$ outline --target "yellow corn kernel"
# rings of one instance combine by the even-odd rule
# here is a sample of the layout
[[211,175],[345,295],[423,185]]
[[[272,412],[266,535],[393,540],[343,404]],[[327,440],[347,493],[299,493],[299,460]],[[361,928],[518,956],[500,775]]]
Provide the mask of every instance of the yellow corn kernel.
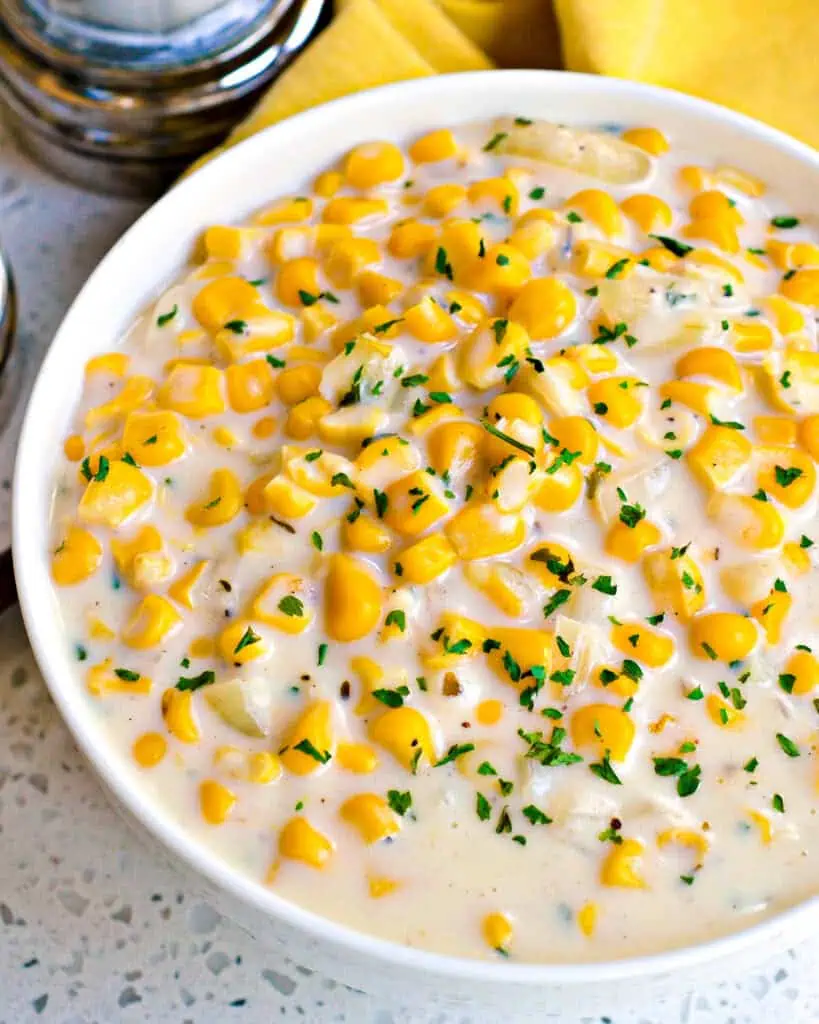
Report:
[[102,696],[108,693],[122,693],[134,695],[144,695],[150,693],[153,681],[147,676],[122,668],[114,669],[110,658],[106,658],[100,663],[89,668],[86,675],[86,684],[89,692],[98,697]]
[[318,176],[313,184],[313,192],[318,196],[322,198],[327,198],[335,194],[342,186],[344,182],[344,177],[342,173],[337,171],[327,171],[322,173]]
[[231,226],[216,225],[207,228],[202,239],[205,255],[208,260],[226,261],[235,261],[241,258],[246,243],[255,233],[253,229],[239,228]]
[[445,422],[431,432],[427,443],[430,463],[439,475],[449,470],[452,477],[456,479],[470,471],[479,459],[488,434],[475,423],[465,421]]
[[740,247],[735,225],[729,217],[700,217],[684,226],[682,232],[684,237],[693,239],[709,241],[721,250],[730,253],[738,253]]
[[604,664],[596,667],[592,676],[594,683],[601,688],[622,698],[627,699],[634,696],[639,691],[639,680],[625,674],[612,665]]
[[660,396],[665,400],[669,400],[686,406],[694,411],[706,416],[710,415],[713,404],[719,393],[715,388],[709,385],[687,380],[672,380],[662,384],[659,389]]
[[209,825],[221,825],[226,821],[237,799],[236,794],[216,780],[207,779],[200,782],[199,793],[200,810],[203,818]]
[[495,177],[474,181],[468,187],[467,193],[470,204],[495,207],[496,212],[508,214],[512,216],[516,215],[519,204],[519,192],[513,181],[506,177]]
[[135,649],[149,649],[158,645],[168,636],[172,634],[182,622],[181,616],[167,599],[159,595],[149,593],[139,602],[125,626],[122,637],[124,644]]
[[509,310],[508,316],[512,320],[522,324],[531,338],[536,341],[552,339],[560,334],[569,326],[576,314],[576,301],[573,293],[561,279],[553,277],[546,277],[528,281],[518,293]]
[[714,174],[702,167],[691,165],[681,167],[678,176],[680,184],[698,193],[710,188],[714,183]]
[[[155,526],[143,526],[130,541],[112,538],[111,549],[118,572],[137,588],[163,582],[170,570],[170,560],[165,556],[158,557],[163,545],[161,536]],[[153,578],[152,570],[163,570],[159,578]]]
[[[550,210],[530,210],[529,213],[520,218],[515,229],[509,237],[509,244],[525,256],[527,260],[535,260],[554,247],[557,240],[557,235],[552,217],[554,213]],[[532,218],[531,214],[539,214]]]
[[634,269],[634,254],[627,249],[608,243],[604,243],[589,239],[585,239],[575,243],[572,259],[572,270],[579,275],[594,278],[603,278],[615,264],[625,261],[618,276],[622,278],[628,276]]
[[171,371],[159,391],[158,400],[160,405],[193,419],[198,419],[225,412],[225,402],[223,392],[223,372],[216,367],[186,363],[179,363]]
[[598,435],[593,425],[587,420],[580,416],[563,416],[551,420],[548,427],[549,433],[557,439],[559,448],[564,449],[571,453],[580,452],[577,461],[584,464],[590,464],[594,462],[598,449]]
[[[550,631],[542,629],[492,626],[491,637],[499,642],[501,646],[491,651],[488,657],[489,665],[502,681],[509,683],[510,679],[505,656],[507,652],[520,667],[522,676],[528,676],[534,666],[541,666],[547,676],[550,669],[554,638]],[[473,640],[474,651],[480,650],[483,635]]]
[[663,246],[652,246],[639,253],[640,262],[644,261],[652,269],[658,272],[663,273],[673,268],[677,262],[677,257]]
[[657,835],[657,845],[661,849],[670,844],[675,844],[683,846],[694,851],[696,855],[696,868],[700,868],[710,847],[708,840],[703,834],[690,829],[676,828],[668,828]]
[[290,437],[297,440],[305,440],[315,435],[317,431],[319,421],[332,410],[333,405],[321,396],[314,395],[290,408],[285,425],[285,433]]
[[482,936],[489,947],[505,955],[513,938],[513,927],[511,921],[506,915],[499,912],[494,912],[485,916],[482,922]]
[[547,462],[543,479],[533,499],[537,506],[546,511],[556,513],[565,511],[573,506],[581,495],[583,487],[583,474],[575,462],[568,464],[561,461],[561,456],[555,448],[547,451]]
[[753,321],[746,322],[735,322],[732,326],[735,347],[738,352],[749,353],[771,349],[773,342],[773,335],[770,327],[766,324]]
[[502,299],[511,299],[518,294],[531,275],[531,268],[528,259],[517,249],[508,243],[500,242],[486,247],[485,256],[475,260],[466,274],[466,281],[475,291],[492,293]]
[[612,426],[622,430],[635,424],[643,413],[643,403],[639,396],[641,381],[636,377],[614,376],[616,377],[604,377],[591,383],[586,392],[592,409],[596,415],[601,417]]
[[527,571],[534,572],[547,588],[555,589],[563,585],[561,577],[567,577],[575,572],[575,560],[570,551],[562,545],[550,540],[545,542],[538,543],[529,553],[525,561],[525,567]]
[[526,533],[526,527],[522,518],[515,514],[500,514],[491,503],[468,505],[459,511],[445,526],[446,535],[459,557],[467,561],[484,558],[511,552],[523,543]]
[[400,819],[382,796],[374,793],[361,793],[348,798],[341,806],[339,812],[341,817],[358,831],[365,843],[371,845],[400,831]]
[[801,311],[787,299],[778,295],[774,295],[767,298],[764,303],[764,307],[769,316],[773,319],[775,325],[781,334],[788,335],[804,330],[805,326],[805,318]]
[[307,342],[314,342],[337,325],[337,318],[323,303],[315,303],[302,310],[301,315],[304,337]]
[[612,627],[611,639],[614,646],[624,654],[652,668],[662,667],[670,661],[674,653],[674,642],[671,636],[637,622],[626,622]]
[[429,274],[444,274],[458,284],[479,258],[479,253],[485,246],[485,241],[479,224],[469,219],[448,219],[443,225],[438,241],[438,246],[430,249],[424,262],[424,269]]
[[352,287],[358,275],[368,267],[377,264],[381,261],[381,252],[377,243],[371,239],[363,238],[342,239],[331,248],[324,262],[324,270],[331,282],[337,287],[346,289]]
[[475,709],[475,715],[478,723],[485,726],[491,726],[496,724],[502,719],[504,707],[501,701],[493,699],[487,699],[479,703]]
[[447,216],[458,206],[466,200],[466,189],[463,185],[456,183],[446,183],[429,188],[424,198],[423,205],[424,213],[430,216],[439,218]]
[[522,618],[526,610],[525,599],[521,584],[511,573],[515,571],[501,564],[470,563],[466,568],[466,575],[470,583],[482,592],[486,598],[507,615],[514,618]]
[[89,482],[78,506],[79,518],[85,522],[115,528],[121,525],[134,513],[151,499],[154,490],[152,481],[136,467],[122,461],[112,461],[108,466],[107,472],[101,477],[102,467],[98,468],[96,475]]
[[232,410],[243,413],[258,411],[270,404],[274,390],[274,377],[269,363],[263,359],[256,359],[241,363],[236,363],[227,367],[225,373],[228,397]]
[[339,767],[354,774],[368,774],[374,771],[378,764],[378,758],[374,749],[365,743],[341,743],[338,747],[335,760]]
[[181,421],[175,413],[168,411],[132,411],[126,418],[123,430],[122,448],[133,456],[139,464],[152,467],[167,465],[184,455],[187,449],[187,441]]
[[713,517],[717,524],[731,533],[735,540],[742,546],[756,550],[764,550],[778,547],[784,538],[784,523],[781,515],[773,503],[745,495],[716,493],[712,496],[707,507],[708,514]]
[[254,223],[261,226],[268,226],[276,224],[301,222],[309,219],[313,211],[313,204],[311,199],[307,197],[286,197],[277,201],[271,206],[266,208],[255,215],[253,219]]
[[135,741],[132,747],[132,753],[136,762],[143,768],[152,768],[162,761],[167,751],[167,742],[161,734],[154,732],[148,732],[139,736]]
[[169,596],[178,603],[190,610],[197,606],[194,597],[194,589],[210,564],[209,560],[205,559],[196,563],[186,572],[171,584],[168,590]]
[[734,203],[722,192],[717,189],[708,189],[693,197],[689,204],[689,212],[692,220],[716,218],[714,219],[723,220],[738,226],[744,223],[744,218]]
[[592,937],[595,931],[599,910],[597,904],[592,902],[588,902],[581,907],[577,914],[577,918],[578,926],[583,934],[587,937]]
[[621,136],[623,140],[637,147],[654,156],[659,156],[669,151],[669,142],[662,132],[655,128],[649,127],[636,127],[625,130]]
[[792,605],[793,600],[790,593],[773,588],[767,596],[753,603],[750,607],[750,614],[760,625],[765,632],[766,642],[770,646],[780,643],[782,626]]
[[786,679],[790,694],[803,695],[812,692],[819,684],[819,661],[813,653],[806,651],[796,651],[790,658],[785,666]]
[[360,302],[366,308],[377,306],[386,306],[403,292],[404,286],[401,281],[381,274],[375,271],[363,271],[356,279],[355,283]]
[[742,432],[726,427],[713,425],[706,428],[699,440],[688,452],[686,456],[690,468],[695,476],[710,490],[719,490],[727,487],[738,474],[749,462],[752,452],[752,446]]
[[770,844],[773,838],[773,831],[770,818],[762,813],[752,809],[747,812],[749,817],[759,830],[761,840],[765,845]]
[[604,886],[637,889],[646,888],[646,883],[638,869],[638,864],[644,852],[644,845],[638,840],[625,837],[621,843],[612,845],[602,864],[600,880]]
[[100,542],[88,531],[75,526],[69,526],[64,537],[52,556],[51,571],[53,580],[60,586],[70,586],[81,582],[95,573],[102,561],[103,551]]
[[263,501],[265,509],[277,517],[286,519],[301,518],[309,514],[317,505],[317,498],[311,493],[280,474],[271,478],[263,489]]
[[96,616],[88,614],[88,626],[89,638],[105,641],[116,639],[116,632],[112,629],[101,619]]
[[778,445],[791,446],[797,443],[798,435],[798,424],[791,419],[783,416],[775,416],[763,415],[754,417],[753,424],[755,434],[762,443],[768,445]]
[[403,318],[406,329],[416,338],[421,341],[432,344],[448,341],[457,336],[458,332],[455,322],[448,312],[443,309],[430,296],[426,296],[421,302],[408,308],[403,314]]
[[350,225],[366,219],[385,215],[388,211],[388,203],[382,198],[364,198],[343,196],[330,199],[324,206],[322,217],[324,223],[332,225]]
[[400,883],[396,880],[385,876],[380,876],[368,875],[368,888],[369,894],[372,899],[380,899],[390,894],[395,891],[400,887]]
[[276,380],[276,387],[279,398],[286,406],[294,406],[317,394],[322,374],[321,367],[311,364],[304,364],[285,369],[280,372]]
[[325,627],[332,639],[342,642],[351,642],[367,635],[375,628],[380,620],[383,603],[382,589],[363,561],[346,554],[335,554],[331,556],[328,573],[325,581],[324,606]]
[[365,143],[357,146],[348,153],[344,163],[344,173],[349,186],[360,189],[370,189],[386,182],[395,181],[403,174],[404,160],[399,148],[392,143],[379,141]]
[[342,540],[346,548],[350,550],[376,554],[385,552],[391,545],[392,539],[388,531],[368,515],[361,514],[351,522],[345,517],[341,525]]
[[691,650],[697,658],[725,661],[729,663],[743,660],[755,648],[758,638],[758,630],[749,618],[735,613],[715,612],[696,616],[691,623],[689,637]]
[[602,190],[590,188],[579,191],[568,198],[564,205],[566,209],[579,213],[583,218],[596,226],[608,237],[622,234],[624,227],[622,214],[616,202],[610,194]]
[[194,637],[191,641],[188,650],[189,656],[193,658],[209,658],[214,656],[216,646],[212,637],[208,636]]
[[173,687],[164,691],[161,701],[161,710],[165,724],[169,732],[179,741],[188,744],[198,743],[200,737],[200,733],[193,711],[193,692],[179,690]]
[[733,355],[725,349],[709,346],[705,346],[692,349],[677,360],[676,367],[676,373],[678,377],[689,377],[704,376],[722,382],[728,387],[736,391],[741,391],[743,386],[739,367]]
[[429,132],[415,140],[409,148],[409,155],[417,163],[427,163],[438,162],[452,158],[458,154],[458,147],[453,133],[448,129],[440,129]]
[[85,456],[85,444],[81,436],[77,435],[70,435],[65,441],[63,446],[64,454],[69,461],[76,462],[80,461]]
[[[312,257],[299,257],[285,262],[280,266],[276,280],[276,294],[279,301],[286,305],[300,308],[309,303],[319,295],[320,289],[318,281],[318,263]],[[305,293],[309,296],[308,303],[304,303],[302,297]]]
[[763,465],[757,477],[759,487],[788,508],[795,509],[804,505],[810,498],[814,491],[816,483],[816,472],[812,458],[796,449],[784,447],[772,447],[761,450]]
[[819,305],[819,267],[811,267],[798,269],[795,273],[787,277],[783,277],[780,283],[779,290],[784,297],[802,305],[813,306]]
[[418,470],[390,484],[386,490],[388,502],[384,520],[387,525],[406,536],[415,536],[424,532],[447,514],[449,510],[448,502],[441,495],[441,488],[436,479],[423,471]]
[[274,417],[270,416],[264,416],[255,422],[252,428],[251,432],[253,436],[261,440],[271,437],[275,432],[277,427],[277,423]]
[[699,278],[723,280],[727,283],[744,283],[744,276],[732,261],[708,249],[694,248],[684,257],[682,262],[687,273]]
[[278,849],[281,857],[299,861],[315,869],[321,869],[325,867],[334,852],[335,846],[333,841],[313,827],[305,817],[299,815],[292,818],[284,825],[279,835]]
[[287,730],[279,754],[282,763],[289,772],[298,775],[310,775],[329,762],[335,751],[336,744],[332,718],[332,704],[326,700],[319,700],[308,705]]
[[438,233],[436,226],[413,219],[408,219],[397,223],[393,228],[387,243],[387,251],[397,259],[415,259],[426,254],[435,241]]
[[799,426],[799,442],[810,454],[814,460],[819,461],[819,413],[806,417]]
[[192,313],[201,326],[214,333],[233,320],[244,320],[258,311],[261,301],[258,290],[243,278],[236,276],[229,276],[215,279],[204,286],[194,297],[192,304]]
[[141,375],[136,375],[127,379],[118,393],[108,401],[87,411],[84,420],[86,427],[92,427],[102,422],[125,416],[131,411],[148,403],[154,390],[154,382],[148,377]]
[[719,695],[712,693],[707,696],[705,703],[707,713],[716,725],[727,728],[734,728],[741,727],[745,721],[745,716],[743,712],[735,708],[732,704],[725,701]]
[[444,352],[436,358],[427,371],[429,379],[427,385],[430,391],[444,391],[449,392],[461,389],[461,384],[456,372],[453,356],[451,352]]
[[429,722],[418,709],[405,705],[398,708],[390,708],[369,723],[369,733],[371,740],[390,752],[397,761],[406,769],[414,772],[423,758],[429,764],[433,764],[436,759],[435,747]]
[[187,521],[198,527],[207,528],[223,525],[231,521],[241,510],[243,502],[243,492],[238,479],[232,471],[227,469],[219,469],[212,472],[209,481],[208,490],[187,507],[185,515]]
[[373,691],[381,687],[384,676],[384,671],[382,667],[370,658],[362,656],[357,656],[352,658],[350,663],[352,671],[359,677],[361,688],[360,697],[355,709],[355,713],[360,716],[369,715],[383,707],[372,695]]
[[303,632],[312,620],[313,614],[306,600],[307,594],[307,585],[303,577],[290,573],[276,573],[267,580],[257,594],[251,606],[250,613],[252,617],[289,634],[297,634]]
[[659,611],[672,613],[684,621],[688,621],[705,605],[705,590],[701,571],[692,557],[687,553],[675,558],[673,548],[648,553],[643,560],[643,568],[646,581]]
[[585,749],[601,757],[607,754],[615,761],[624,761],[633,743],[635,732],[633,720],[619,707],[609,704],[589,704],[577,709],[572,716],[570,724],[570,732],[574,745],[581,750]]
[[819,266],[819,246],[814,243],[802,242],[788,242],[781,239],[771,238],[766,242],[766,253],[777,268],[786,271],[793,269],[799,269],[804,266],[812,267]]
[[100,372],[115,377],[123,377],[128,371],[130,363],[130,356],[121,352],[109,352],[92,358],[87,361],[85,367],[85,375],[90,376]]
[[246,619],[239,619],[234,621],[221,632],[218,639],[218,649],[226,664],[238,666],[266,656],[269,652],[269,645],[254,629],[250,621]]
[[513,362],[522,362],[530,341],[529,335],[523,326],[513,321],[497,318],[475,328],[460,345],[458,351],[458,367],[460,375],[466,383],[480,390],[500,385],[504,380],[504,374]]
[[661,232],[670,226],[672,221],[672,211],[668,204],[658,196],[642,193],[629,196],[621,202],[621,209],[642,231],[648,234]]
[[407,584],[426,584],[437,578],[451,567],[457,559],[456,552],[445,535],[441,533],[433,533],[407,548],[398,557],[397,562],[403,568],[401,577]]
[[789,542],[783,545],[783,556],[789,568],[794,572],[798,574],[803,574],[811,569],[812,563],[809,555],[799,542]]

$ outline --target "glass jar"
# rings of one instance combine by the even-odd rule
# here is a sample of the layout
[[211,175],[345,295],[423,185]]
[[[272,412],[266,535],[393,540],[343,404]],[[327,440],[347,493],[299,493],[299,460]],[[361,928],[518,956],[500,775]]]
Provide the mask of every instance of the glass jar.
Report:
[[254,24],[265,18],[274,7],[286,9],[292,0],[21,0],[38,27],[36,31],[57,49],[80,55],[90,63],[146,70],[195,64],[229,48],[237,41],[252,35]]

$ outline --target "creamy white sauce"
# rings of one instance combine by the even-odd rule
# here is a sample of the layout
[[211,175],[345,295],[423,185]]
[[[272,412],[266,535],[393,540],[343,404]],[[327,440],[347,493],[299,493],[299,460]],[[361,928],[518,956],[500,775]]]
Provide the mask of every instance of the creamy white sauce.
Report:
[[[662,668],[646,668],[630,710],[637,731],[626,761],[613,763],[622,785],[613,785],[588,770],[595,756],[565,767],[544,767],[529,759],[517,729],[550,733],[555,722],[537,712],[546,706],[565,710],[564,723],[583,703],[613,699],[581,672],[564,692],[548,683],[529,713],[482,653],[463,659],[456,697],[441,694],[441,676],[421,661],[443,611],[454,611],[491,627],[556,628],[541,612],[552,591],[531,574],[533,598],[524,619],[510,619],[466,579],[461,561],[439,580],[408,593],[406,639],[380,644],[377,632],[350,644],[330,641],[324,663],[317,666],[318,645],[326,641],[319,582],[313,623],[295,636],[253,622],[271,650],[267,657],[233,669],[216,654],[181,667],[193,637],[216,636],[273,572],[295,571],[321,582],[328,554],[339,549],[339,523],[352,507],[350,493],[320,501],[313,513],[291,522],[294,534],[273,525],[270,551],[238,556],[233,537],[250,519],[245,509],[227,525],[199,531],[184,520],[184,510],[203,496],[212,470],[229,467],[245,487],[275,462],[281,443],[328,451],[332,444],[287,439],[280,430],[287,414],[274,398],[277,433],[260,440],[250,430],[263,413],[222,415],[185,422],[190,447],[182,460],[145,471],[156,483],[155,498],[115,533],[130,538],[144,522],[158,526],[178,577],[204,556],[214,561],[205,578],[205,597],[160,646],[144,651],[89,636],[89,615],[98,616],[119,638],[140,595],[116,576],[108,543],[113,532],[91,526],[106,550],[101,568],[88,580],[59,591],[67,642],[88,652],[76,675],[105,659],[154,680],[151,694],[89,696],[120,751],[151,730],[168,736],[159,697],[180,678],[212,669],[218,680],[261,678],[270,703],[268,735],[252,739],[229,727],[205,702],[205,686],[193,696],[200,742],[186,745],[169,736],[165,760],[149,770],[133,765],[134,782],[172,812],[197,838],[261,885],[276,855],[277,835],[298,806],[336,848],[324,870],[283,859],[271,885],[294,902],[352,927],[419,947],[472,957],[496,957],[480,933],[484,915],[500,911],[514,923],[509,955],[517,961],[585,961],[653,952],[736,930],[813,894],[818,840],[812,696],[789,696],[776,682],[796,644],[819,647],[815,569],[801,575],[783,568],[780,551],[768,553],[794,600],[778,645],[766,649],[763,638],[740,669],[690,655],[687,625],[669,614],[658,628],[674,638],[674,658]],[[663,531],[663,545],[688,545],[703,574],[708,610],[745,611],[721,589],[720,570],[763,557],[737,545],[706,511],[707,492],[668,448],[691,448],[706,419],[678,404],[661,411],[654,385],[673,379],[682,347],[663,345],[672,319],[697,306],[717,323],[697,335],[708,344],[723,345],[721,326],[776,292],[782,273],[734,258],[746,278],[734,297],[689,281],[691,299],[669,309],[665,276],[639,266],[628,280],[649,282],[642,298],[625,298],[623,281],[576,277],[567,250],[582,237],[603,238],[589,221],[559,226],[557,244],[531,264],[533,277],[557,273],[577,294],[578,314],[565,334],[530,346],[538,360],[592,339],[600,301],[619,304],[638,345],[611,344],[618,369],[650,384],[640,425],[660,443],[652,448],[631,429],[615,431],[594,417],[581,390],[582,413],[636,457],[628,461],[601,448],[596,457],[615,467],[600,485],[601,501],[615,522],[621,506],[617,486]],[[454,744],[473,743],[477,751],[440,768],[422,764],[414,777],[384,749],[374,774],[360,776],[340,769],[333,760],[310,776],[284,774],[268,786],[244,782],[213,761],[216,747],[277,752],[292,721],[310,700],[331,700],[338,739],[367,742],[367,720],[354,712],[362,689],[349,659],[363,653],[384,667],[386,688],[407,680],[411,703],[432,722],[439,758]],[[668,201],[675,219],[661,234],[680,239],[690,194],[675,183],[679,166],[708,159],[674,150],[655,161],[649,181],[612,187],[542,162],[481,151],[492,128],[472,125],[456,132],[469,155],[461,162],[410,166],[398,181],[376,190],[390,199],[390,213],[354,229],[383,242],[397,219],[422,214],[406,202],[439,182],[494,177],[510,166],[526,169],[519,212],[545,205],[556,209],[579,188],[606,188],[617,200],[647,191]],[[566,546],[588,582],[557,612],[593,627],[594,665],[619,665],[625,656],[611,645],[609,617],[643,623],[658,610],[640,566],[610,558],[591,502],[582,499],[560,515],[525,506],[526,543],[502,559],[520,567],[538,541]],[[210,336],[180,346],[179,334],[199,328],[190,306],[204,280],[188,269],[120,341],[131,360],[129,372],[162,381],[170,358],[216,357]],[[338,810],[353,793],[411,791],[412,807],[394,838],[367,846]],[[618,818],[621,835],[644,844],[639,866],[645,888],[602,886],[601,865],[615,844],[598,838]],[[790,207],[769,194],[758,200],[727,189],[748,223],[738,229],[743,247],[765,247],[769,217]],[[740,729],[721,728],[687,692],[717,693],[720,679],[743,692],[745,723]],[[56,488],[53,523],[54,548],[73,521],[85,486],[75,463],[67,463]],[[279,308],[264,245],[278,228],[269,227],[235,264],[235,272],[258,285],[264,303]],[[387,380],[381,401],[391,417],[378,433],[399,430],[416,446],[426,466],[425,440],[405,433],[409,409],[425,388],[399,388],[397,379]],[[651,758],[677,756],[686,740],[698,744],[687,760],[702,767],[699,789],[685,798],[676,795],[676,778],[657,775]],[[202,779],[218,779],[238,796],[226,823],[216,827],[202,820],[197,792]],[[718,418],[746,423],[770,410],[747,377],[743,396],[721,395]],[[422,373],[447,346],[422,344],[402,330],[393,339],[406,373]],[[77,424],[88,445],[96,430],[81,430],[84,413],[119,392],[121,380],[95,373],[78,402]],[[363,555],[385,588],[387,613],[399,584],[390,568],[410,538],[398,539],[386,555]],[[799,509],[784,511],[788,541],[818,534],[815,494]],[[698,871],[696,851],[673,842],[660,848],[656,837],[671,827],[702,835],[709,846]],[[396,260],[385,252],[379,271],[411,285],[418,280],[416,260]],[[342,322],[360,314],[356,293],[326,284],[340,301],[327,307]],[[494,209],[481,225],[488,244],[507,238],[513,219]],[[499,724],[479,725],[474,707],[492,697],[506,706]],[[476,418],[497,389],[456,395],[455,401]],[[398,888],[378,900],[369,895],[369,876],[395,879]],[[515,787],[503,796],[494,777],[473,774],[484,759]],[[757,469],[754,459],[730,490],[753,494]],[[578,912],[591,902],[598,908],[592,936],[578,927]],[[622,246],[639,251],[651,244],[629,221]],[[238,439],[232,450],[213,443],[213,427],[226,426]],[[590,581],[607,573],[617,582],[613,597],[591,589]],[[426,289],[443,300],[454,285],[438,274]],[[533,826],[521,811],[532,804],[555,820]],[[453,510],[461,506],[467,480],[452,475]],[[768,818],[773,838],[766,844],[749,810]],[[491,817],[483,822],[476,812],[476,791],[491,801]],[[816,241],[816,232],[800,224],[786,239]],[[800,757],[785,756],[777,732],[797,743]],[[503,807],[508,807],[512,830],[496,833]],[[504,315],[504,305],[484,295],[490,314]],[[648,730],[665,713],[675,718],[660,732]],[[814,323],[808,316],[805,344],[815,349]],[[400,297],[389,306],[399,318],[410,297]],[[741,365],[759,364],[763,355],[737,356]],[[322,554],[310,544],[312,531],[322,534]],[[539,185],[548,191],[538,201],[525,198]],[[156,319],[176,307],[174,319],[160,327]],[[775,793],[782,796],[784,813],[772,808]],[[489,213],[489,204],[455,215]],[[760,764],[753,774],[742,768],[754,757]],[[472,329],[460,323],[457,343]],[[286,345],[273,354],[288,360]],[[426,677],[426,693],[413,681]],[[339,696],[346,680],[352,696]]]

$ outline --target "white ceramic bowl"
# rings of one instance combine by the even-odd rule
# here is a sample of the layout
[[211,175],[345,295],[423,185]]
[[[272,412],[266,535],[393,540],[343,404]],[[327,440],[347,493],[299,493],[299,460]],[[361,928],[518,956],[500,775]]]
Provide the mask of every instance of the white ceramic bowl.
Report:
[[107,741],[79,679],[62,627],[49,573],[47,527],[54,474],[82,381],[84,363],[90,356],[110,348],[142,308],[177,274],[206,224],[238,221],[271,198],[296,188],[356,143],[376,138],[403,139],[431,128],[510,113],[573,124],[627,123],[656,125],[710,159],[740,165],[775,183],[804,212],[819,215],[819,154],[770,128],[728,110],[672,92],[612,79],[555,72],[511,71],[454,75],[403,83],[340,100],[281,123],[232,149],[177,186],[130,229],[96,269],[65,318],[41,370],[28,407],[18,453],[13,496],[13,553],[20,600],[33,651],[53,696],[78,743],[119,804],[180,860],[196,871],[221,909],[247,926],[260,941],[281,945],[292,959],[394,1002],[418,1005],[425,1000],[491,1010],[508,1020],[512,1011],[614,1010],[638,988],[644,999],[647,986],[658,992],[690,985],[726,968],[725,958],[732,958],[732,970],[819,929],[819,899],[811,899],[765,922],[715,941],[646,957],[595,964],[551,966],[465,960],[411,949],[357,932],[294,905],[233,869],[186,833],[166,811],[147,800],[126,755]]

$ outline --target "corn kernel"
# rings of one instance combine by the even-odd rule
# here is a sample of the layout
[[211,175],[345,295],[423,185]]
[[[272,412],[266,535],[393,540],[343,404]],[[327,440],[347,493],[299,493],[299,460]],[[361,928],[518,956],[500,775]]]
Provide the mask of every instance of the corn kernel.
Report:
[[298,775],[310,775],[330,761],[335,751],[335,738],[332,719],[332,704],[325,700],[318,700],[309,705],[290,726],[285,735],[279,754],[282,763],[289,772]]
[[580,749],[588,750],[601,757],[607,754],[615,761],[624,761],[633,743],[635,734],[635,726],[629,715],[620,708],[610,704],[589,704],[575,710],[570,723],[570,731],[574,745]]
[[637,889],[646,888],[646,883],[639,871],[638,866],[644,851],[644,846],[638,839],[624,838],[620,844],[612,844],[604,860],[601,870],[601,882],[604,886]]
[[635,622],[626,622],[612,627],[611,640],[615,647],[627,656],[631,657],[652,668],[664,667],[674,655],[674,640],[669,635]]
[[171,734],[181,742],[188,744],[198,743],[200,737],[200,733],[193,713],[192,692],[179,690],[174,687],[165,690],[162,696],[161,709],[165,724]]
[[582,215],[583,219],[591,222],[607,237],[616,236],[622,234],[624,227],[622,214],[615,201],[609,193],[598,189],[584,189],[570,196],[565,203],[566,209],[575,211]]
[[699,658],[731,662],[743,660],[755,648],[758,638],[758,632],[753,622],[744,616],[733,613],[715,612],[698,616],[691,622],[689,639],[692,652]]
[[215,780],[207,779],[200,782],[199,791],[200,808],[203,819],[210,825],[222,825],[227,819],[237,799],[236,795],[229,789]]
[[167,742],[161,734],[154,732],[148,732],[139,736],[135,741],[132,747],[132,752],[135,760],[142,768],[152,768],[162,761],[167,751]]
[[336,762],[340,768],[355,774],[368,774],[374,771],[378,764],[378,758],[374,749],[365,743],[340,743],[336,753]]
[[410,771],[415,771],[423,757],[429,765],[434,763],[436,758],[432,732],[428,721],[418,709],[406,705],[398,708],[390,708],[369,724],[369,735],[374,742],[388,750],[403,767]]
[[313,827],[304,816],[295,816],[286,823],[279,834],[278,853],[286,859],[297,860],[315,869],[321,869],[326,866],[334,851],[335,847],[333,841]]
[[380,585],[362,561],[348,554],[336,554],[331,556],[329,569],[325,582],[325,604],[324,608],[325,626],[332,639],[342,642],[351,642],[367,635],[374,629],[380,620],[383,603],[383,597]]
[[227,664],[238,666],[266,656],[270,649],[268,643],[255,630],[249,620],[239,618],[223,629],[218,638],[218,647],[221,655]]
[[371,845],[400,831],[400,818],[389,806],[384,798],[374,793],[361,793],[348,798],[340,807],[340,816],[357,830],[366,844]]
[[458,147],[454,136],[449,129],[439,129],[427,133],[413,142],[409,149],[409,155],[417,163],[427,163],[438,162],[452,158],[457,155]]
[[554,277],[534,279],[526,283],[518,293],[509,310],[509,318],[521,324],[534,341],[553,339],[565,331],[576,315],[576,303],[574,295],[564,282]]
[[100,542],[87,530],[71,525],[67,530],[64,537],[52,556],[51,571],[53,580],[60,586],[70,586],[81,582],[95,573],[102,562],[103,551]]
[[369,142],[357,146],[348,153],[344,165],[344,173],[348,183],[354,188],[370,189],[386,182],[396,181],[402,174],[404,169],[404,161],[400,149],[392,143],[384,142]]
[[636,127],[625,130],[622,134],[622,139],[654,156],[661,156],[669,150],[669,142],[662,132],[655,128],[649,127]]
[[482,923],[482,933],[485,941],[489,947],[504,954],[508,953],[508,949],[513,937],[513,927],[509,918],[502,913],[494,912],[485,916]]
[[672,210],[665,201],[658,197],[650,194],[635,194],[624,199],[621,204],[622,211],[645,233],[660,233],[671,225],[672,219]]
[[396,559],[402,568],[402,579],[409,584],[426,584],[437,578],[449,569],[457,559],[456,551],[443,533],[433,533],[407,548]]

